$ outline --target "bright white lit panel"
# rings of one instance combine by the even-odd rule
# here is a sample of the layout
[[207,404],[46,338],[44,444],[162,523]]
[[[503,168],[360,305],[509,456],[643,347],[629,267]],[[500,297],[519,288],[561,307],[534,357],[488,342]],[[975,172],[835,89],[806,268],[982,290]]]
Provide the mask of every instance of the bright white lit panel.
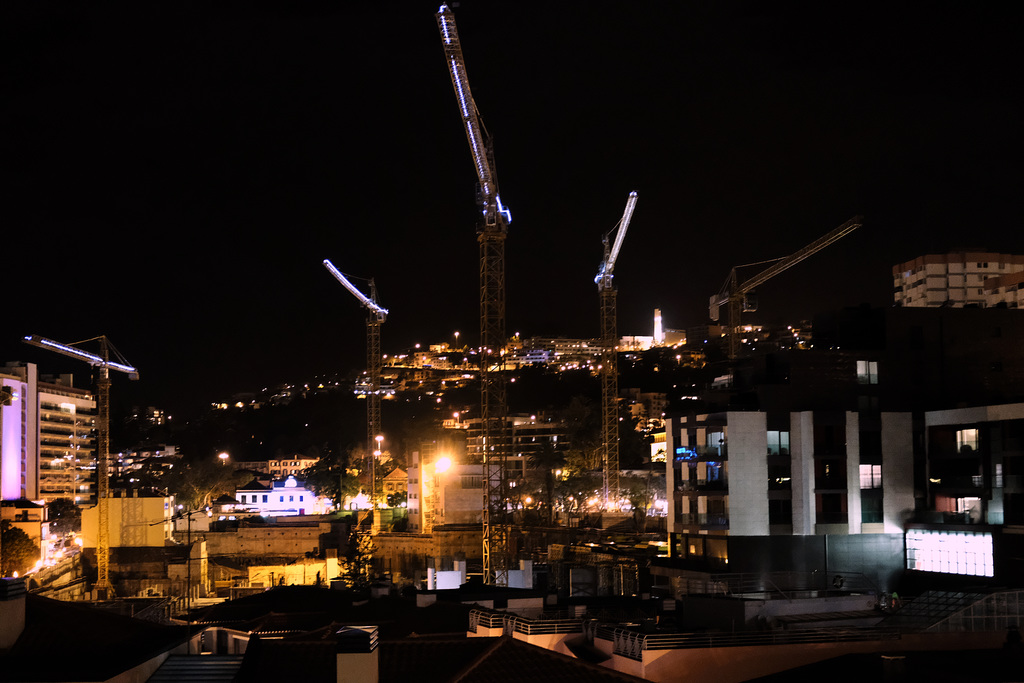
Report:
[[990,532],[981,532],[931,530],[914,529],[906,533],[907,568],[919,571],[990,577],[994,576],[993,549],[993,540]]

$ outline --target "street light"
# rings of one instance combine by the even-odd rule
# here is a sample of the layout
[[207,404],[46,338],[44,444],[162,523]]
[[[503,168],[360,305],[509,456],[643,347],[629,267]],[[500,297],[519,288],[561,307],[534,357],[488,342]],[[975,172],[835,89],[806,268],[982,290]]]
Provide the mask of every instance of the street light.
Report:
[[378,504],[377,488],[377,480],[376,471],[377,461],[380,457],[382,453],[382,443],[384,439],[383,435],[376,435],[375,440],[378,447],[373,452],[373,459],[371,465],[371,494],[370,498],[371,508],[376,509]]
[[222,465],[227,465],[230,457],[227,452],[221,452],[218,457]]

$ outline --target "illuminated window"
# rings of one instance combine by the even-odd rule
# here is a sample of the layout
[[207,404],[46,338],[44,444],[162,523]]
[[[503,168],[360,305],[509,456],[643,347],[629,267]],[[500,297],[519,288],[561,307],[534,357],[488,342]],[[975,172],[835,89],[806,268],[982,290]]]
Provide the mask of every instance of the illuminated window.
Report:
[[965,429],[956,431],[957,445],[957,451],[961,453],[973,452],[978,450],[979,440],[978,429]]
[[859,384],[878,384],[878,370],[876,361],[857,361],[857,379]]
[[862,464],[859,466],[860,478],[860,489],[877,489],[882,487],[882,480],[881,465]]
[[721,455],[724,455],[725,437],[725,432],[708,432],[706,436],[706,441],[708,449],[715,449],[711,452]]
[[768,455],[789,455],[789,441],[790,433],[787,431],[767,431],[767,443]]

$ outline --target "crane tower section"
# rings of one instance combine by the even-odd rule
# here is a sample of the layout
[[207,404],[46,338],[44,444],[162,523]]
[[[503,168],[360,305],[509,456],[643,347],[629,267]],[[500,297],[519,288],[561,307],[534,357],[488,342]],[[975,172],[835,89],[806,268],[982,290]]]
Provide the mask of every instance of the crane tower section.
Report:
[[609,246],[610,231],[603,237],[604,256],[595,279],[599,291],[601,320],[602,357],[601,368],[602,390],[602,448],[604,500],[606,508],[619,499],[619,428],[618,405],[617,332],[617,291],[614,285],[613,276],[614,267],[632,217],[637,198],[637,192],[630,192],[623,215],[618,224],[614,242]]
[[507,393],[505,384],[503,351],[506,343],[506,296],[504,243],[511,215],[500,199],[495,169],[492,140],[483,126],[471,91],[454,17],[448,5],[441,5],[436,16],[447,64],[477,177],[478,226],[480,295],[480,340],[481,414],[484,461],[483,542],[483,575],[487,583],[506,585],[512,559],[510,544],[511,522],[507,508],[508,493],[506,463],[510,442],[507,423]]
[[[104,335],[78,343],[98,341],[101,350],[98,355],[83,350],[71,344],[64,344],[36,335],[30,335],[22,339],[26,343],[86,362],[96,368],[97,406],[96,443],[98,528],[97,535],[97,581],[95,589],[99,598],[108,599],[113,596],[113,587],[109,578],[110,541],[109,534],[109,461],[110,442],[109,435],[110,413],[110,368],[125,373],[133,380],[139,379],[138,371],[124,360]],[[121,361],[110,360],[111,350]]]
[[365,295],[342,273],[326,258],[322,263],[334,277],[353,294],[367,311],[366,334],[367,371],[369,382],[366,395],[367,403],[366,437],[367,455],[371,471],[370,496],[371,503],[375,508],[378,501],[378,478],[376,474],[375,441],[382,431],[381,400],[381,375],[382,367],[381,326],[386,320],[388,310],[379,305],[376,288],[373,279],[369,279],[370,295]]

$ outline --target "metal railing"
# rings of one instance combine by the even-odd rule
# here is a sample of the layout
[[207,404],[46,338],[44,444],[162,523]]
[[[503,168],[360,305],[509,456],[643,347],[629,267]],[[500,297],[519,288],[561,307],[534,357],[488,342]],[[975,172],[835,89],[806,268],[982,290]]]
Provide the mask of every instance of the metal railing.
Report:
[[877,641],[900,640],[899,630],[882,628],[781,630],[762,632],[716,633],[642,633],[632,629],[607,626],[598,626],[594,637],[612,641],[614,654],[641,661],[644,650],[693,649],[771,645]]
[[531,619],[510,614],[505,616],[504,633],[511,636],[514,632],[528,636],[541,635],[583,633],[583,620],[578,618],[548,619]]
[[527,636],[580,633],[584,631],[582,618],[565,617],[558,615],[542,615],[536,619],[505,612],[495,612],[479,609],[471,609],[469,619],[469,631],[476,633],[480,628],[495,629],[501,629],[505,635],[511,635],[516,632]]

